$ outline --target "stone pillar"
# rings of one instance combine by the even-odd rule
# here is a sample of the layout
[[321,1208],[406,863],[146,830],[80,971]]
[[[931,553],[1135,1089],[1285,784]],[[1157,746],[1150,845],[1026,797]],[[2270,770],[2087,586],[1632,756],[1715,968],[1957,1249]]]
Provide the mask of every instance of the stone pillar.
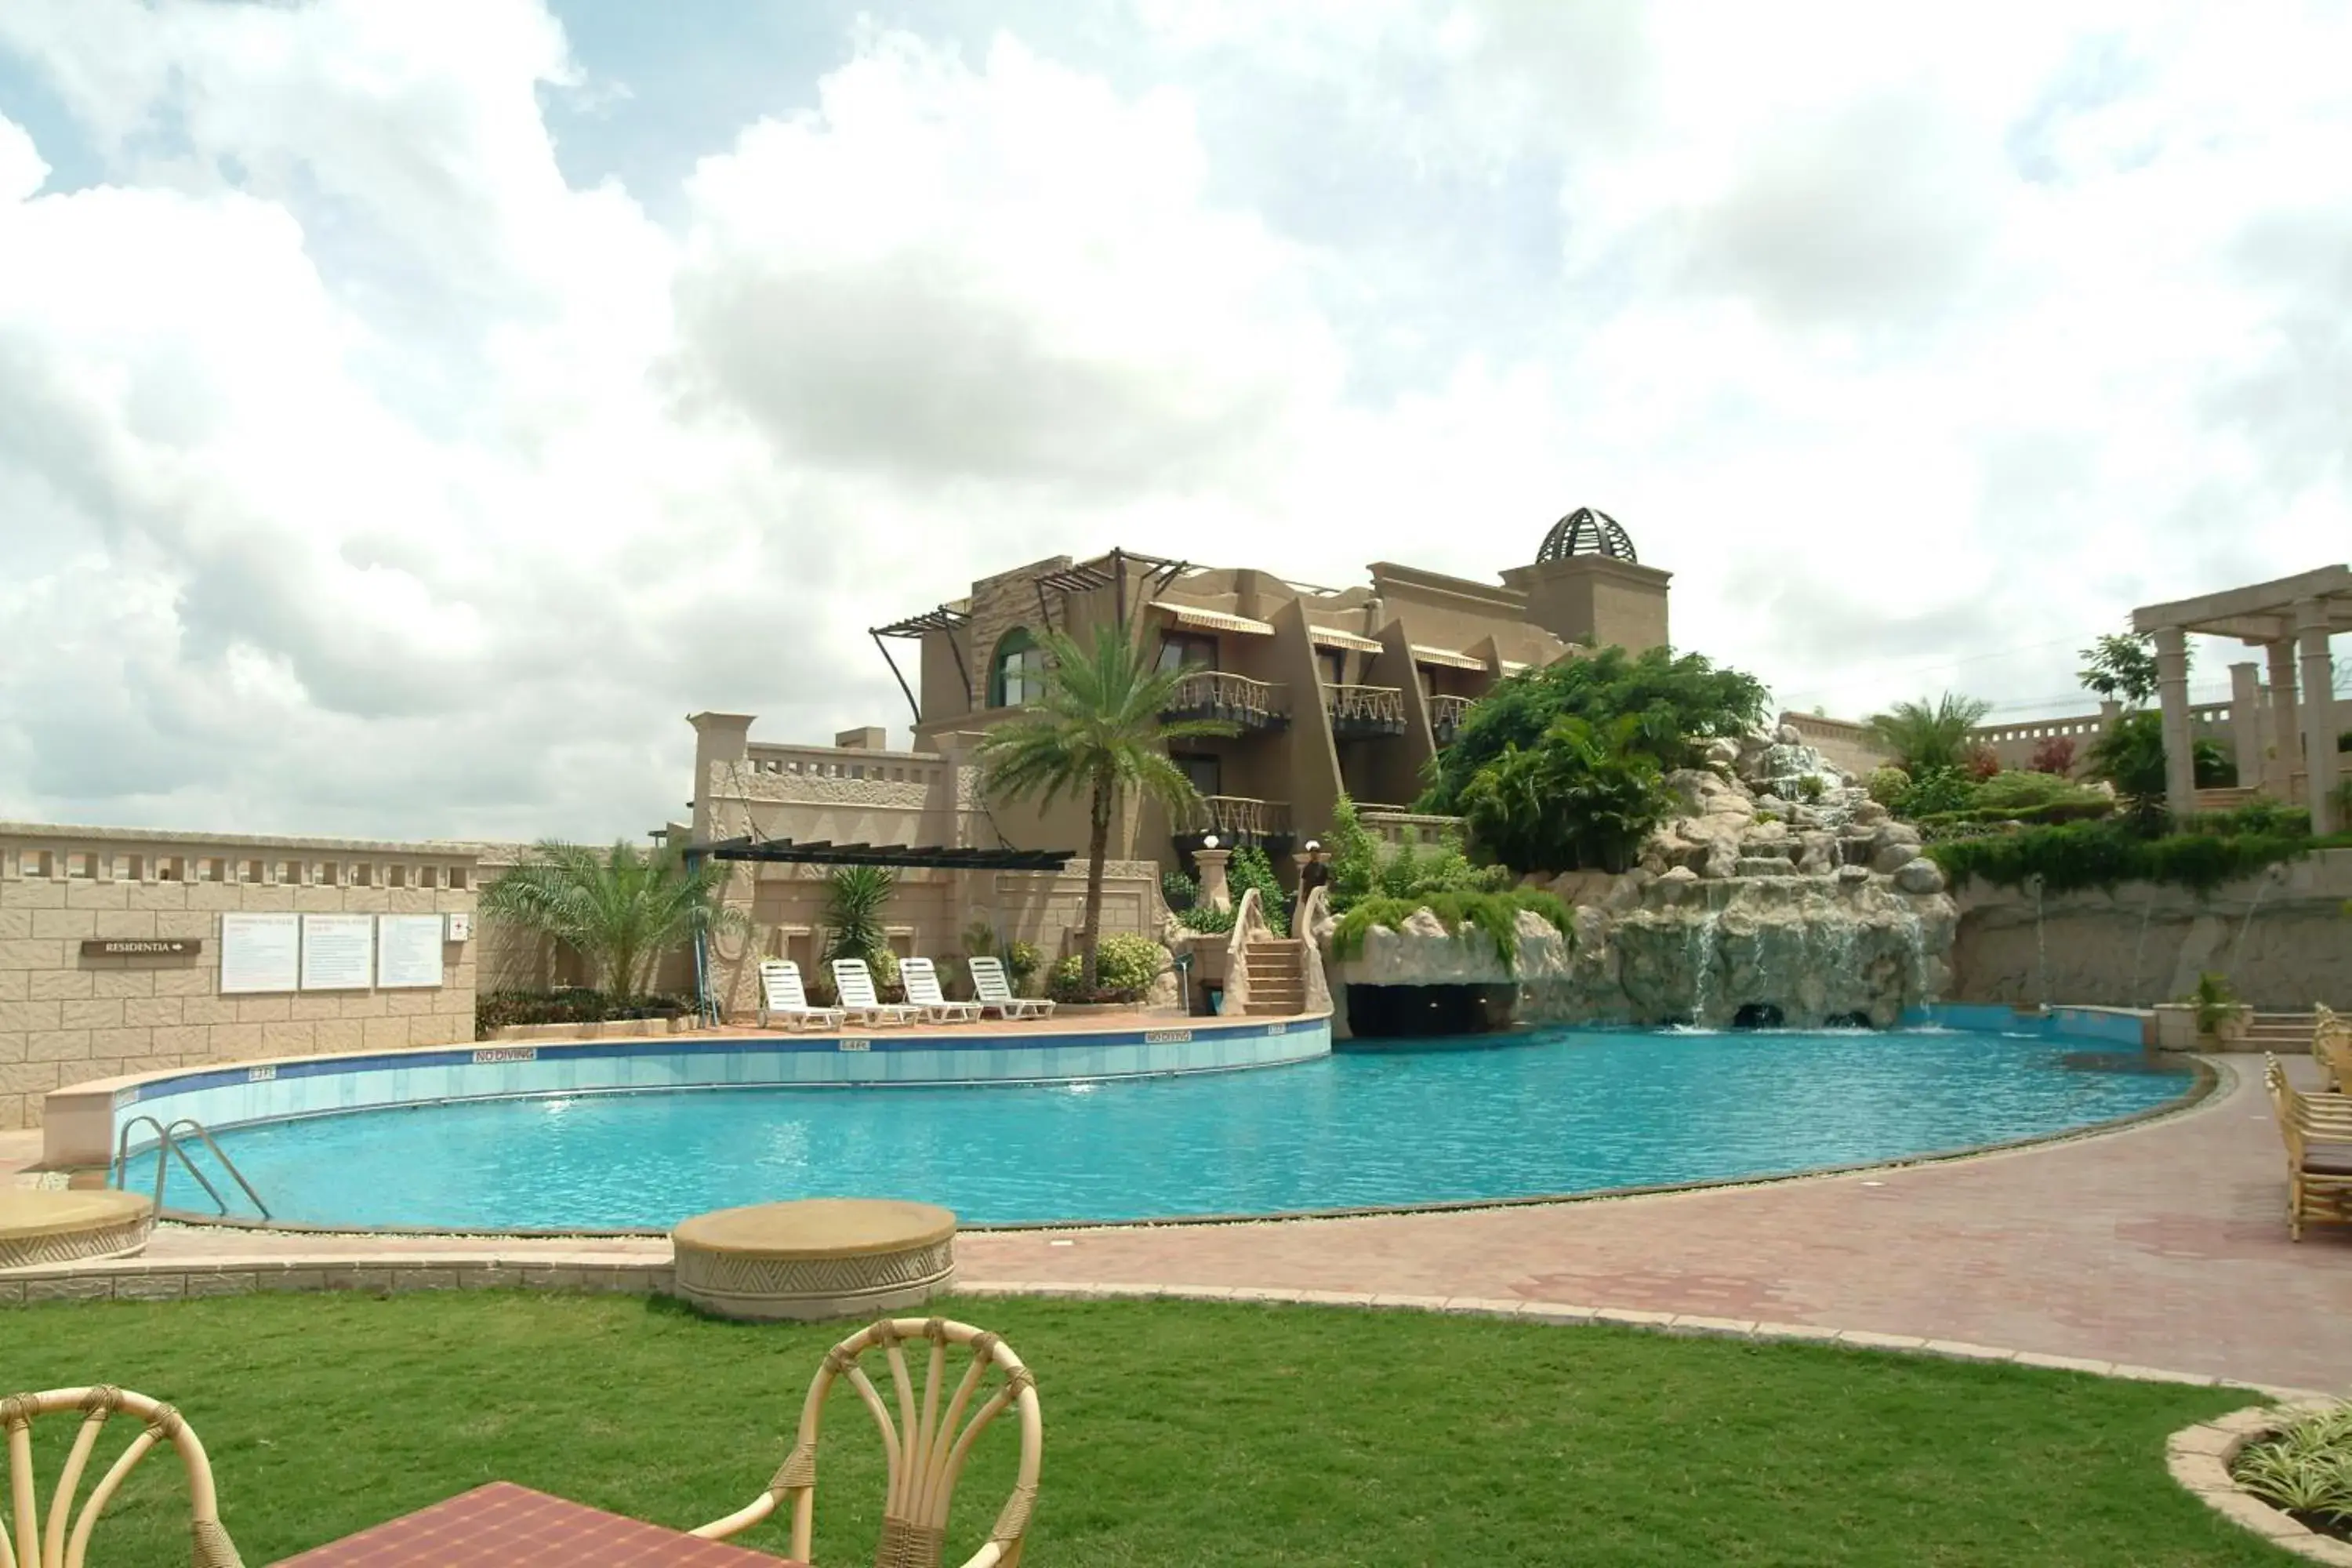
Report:
[[2231,664],[2231,727],[2240,786],[2252,789],[2260,786],[2264,752],[2261,717],[2259,667],[2250,660]]
[[2300,736],[2296,714],[2296,673],[2294,644],[2285,637],[2265,644],[2268,667],[2268,698],[2273,742],[2263,783],[2275,798],[2283,803],[2293,800],[2293,774],[2300,769]]
[[2336,832],[2343,826],[2334,795],[2339,774],[2335,707],[2333,700],[2333,665],[2329,640],[2330,605],[2326,599],[2311,599],[2297,605],[2296,618],[2302,664],[2304,763],[2306,771],[2306,796],[2315,834]]
[[1193,857],[1198,869],[1199,900],[1201,907],[1230,910],[1234,906],[1227,879],[1227,867],[1232,852],[1228,849],[1214,846],[1217,842],[1213,835],[1208,845],[1195,851]]
[[2193,814],[2196,805],[2192,730],[2189,707],[2185,631],[2179,626],[2164,626],[2155,631],[2162,736],[2166,763],[2166,805],[2174,816]]

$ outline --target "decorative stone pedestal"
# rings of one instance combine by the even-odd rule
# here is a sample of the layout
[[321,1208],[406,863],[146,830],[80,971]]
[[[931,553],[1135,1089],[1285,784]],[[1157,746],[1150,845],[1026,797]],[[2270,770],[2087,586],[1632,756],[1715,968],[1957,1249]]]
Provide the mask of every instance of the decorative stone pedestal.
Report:
[[688,1218],[674,1229],[676,1294],[716,1316],[754,1321],[812,1320],[876,1315],[920,1304],[952,1285],[955,1215],[940,1206],[896,1200],[814,1199],[730,1208]]
[[0,1272],[38,1265],[134,1256],[142,1249],[153,1222],[153,1203],[146,1196],[110,1189],[67,1190],[0,1189]]

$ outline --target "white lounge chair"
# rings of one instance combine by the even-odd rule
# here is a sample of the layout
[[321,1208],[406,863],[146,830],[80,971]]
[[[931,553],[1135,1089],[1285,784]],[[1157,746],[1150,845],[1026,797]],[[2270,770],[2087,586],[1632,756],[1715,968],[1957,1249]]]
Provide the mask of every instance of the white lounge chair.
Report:
[[976,1002],[952,1001],[944,997],[933,961],[926,957],[909,957],[899,960],[899,973],[908,1004],[919,1009],[925,1021],[934,1023],[977,1022],[981,1016],[981,1005]]
[[863,959],[843,958],[831,961],[837,995],[845,1019],[877,1026],[906,1024],[922,1016],[919,1008],[900,1004],[889,1004],[879,1001],[871,972]]
[[1044,1018],[1051,1016],[1055,1005],[1051,1000],[1016,997],[1012,992],[1001,958],[992,955],[971,956],[967,962],[982,1015],[992,1009],[1005,1019]]
[[793,1029],[838,1027],[845,1018],[841,1009],[814,1006],[808,1002],[796,962],[780,959],[767,959],[760,963],[761,999],[760,1026],[765,1028],[773,1017]]

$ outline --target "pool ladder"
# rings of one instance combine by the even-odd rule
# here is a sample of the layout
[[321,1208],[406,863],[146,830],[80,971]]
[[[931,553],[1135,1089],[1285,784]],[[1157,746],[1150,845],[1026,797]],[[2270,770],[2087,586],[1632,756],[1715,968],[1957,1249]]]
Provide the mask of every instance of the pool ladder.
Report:
[[204,1126],[194,1118],[183,1117],[166,1125],[152,1115],[140,1115],[124,1123],[119,1135],[117,1151],[110,1171],[110,1185],[123,1189],[127,1179],[130,1142],[133,1132],[142,1124],[156,1131],[157,1168],[153,1197],[154,1212],[164,1213],[164,1195],[172,1156],[176,1156],[189,1175],[207,1193],[224,1217],[231,1212],[221,1193],[191,1159],[182,1140],[190,1133],[215,1158],[266,1221],[271,1218],[268,1209],[247,1179]]

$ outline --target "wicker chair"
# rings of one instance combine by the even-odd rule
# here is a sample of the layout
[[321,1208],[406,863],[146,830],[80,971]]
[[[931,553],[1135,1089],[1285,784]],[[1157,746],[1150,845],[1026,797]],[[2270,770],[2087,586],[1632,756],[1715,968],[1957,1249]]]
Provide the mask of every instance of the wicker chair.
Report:
[[2305,1222],[2352,1224],[2352,1096],[2335,1094],[2305,1095],[2289,1081],[2276,1056],[2266,1056],[2265,1077],[2287,1154],[2291,1238],[2300,1241]]
[[[14,1502],[15,1546],[0,1534],[0,1568],[83,1568],[89,1538],[100,1516],[131,1470],[159,1441],[175,1447],[186,1472],[193,1512],[193,1568],[242,1568],[237,1551],[218,1520],[214,1479],[203,1444],[173,1407],[146,1395],[110,1386],[93,1386],[16,1394],[0,1400],[0,1427],[5,1427]],[[35,1483],[30,1427],[35,1417],[67,1411],[81,1411],[84,1418],[61,1470],[44,1531]],[[96,1485],[78,1518],[73,1518],[76,1492],[103,1425],[119,1410],[146,1424]]]
[[[845,1375],[880,1428],[888,1465],[887,1489],[875,1568],[939,1568],[944,1560],[947,1521],[955,1489],[975,1439],[1009,1406],[1018,1411],[1020,1451],[1015,1484],[985,1543],[963,1562],[963,1568],[1018,1568],[1038,1485],[1043,1422],[1033,1373],[995,1334],[943,1319],[882,1319],[829,1350],[804,1401],[795,1447],[763,1492],[742,1510],[690,1531],[706,1539],[728,1539],[767,1517],[789,1497],[793,1510],[791,1555],[807,1561],[811,1552],[819,1426],[827,1394],[836,1378]],[[896,1420],[858,1359],[876,1346],[886,1352],[896,1398]],[[970,1347],[971,1360],[940,1411],[948,1350],[950,1345]],[[902,1344],[908,1340],[929,1343],[928,1365],[919,1404]],[[982,1399],[979,1390],[991,1366],[1003,1370],[1005,1380]],[[963,1418],[977,1398],[981,1402],[968,1422]]]
[[2352,1094],[2352,1019],[2320,1004],[2315,1006],[2315,1029],[2312,1053],[2338,1093]]

